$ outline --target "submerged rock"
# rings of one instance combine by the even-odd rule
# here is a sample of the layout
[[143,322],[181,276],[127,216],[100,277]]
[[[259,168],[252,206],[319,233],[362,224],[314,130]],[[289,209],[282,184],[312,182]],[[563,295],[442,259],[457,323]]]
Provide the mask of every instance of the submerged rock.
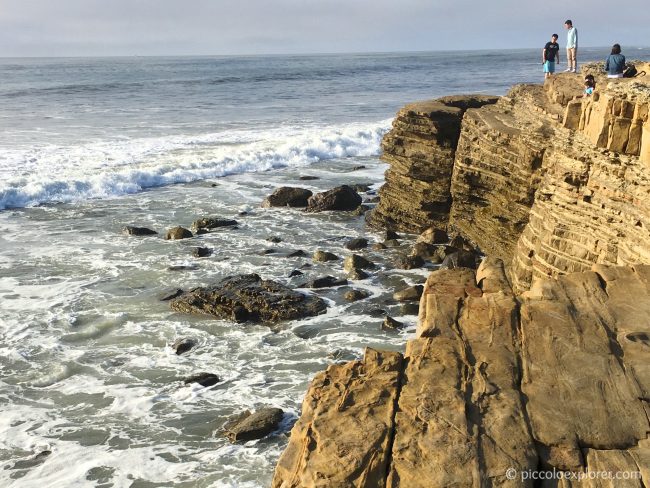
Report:
[[190,350],[197,345],[194,340],[187,338],[182,338],[177,340],[169,346],[175,351],[176,355],[180,355]]
[[214,385],[221,381],[219,377],[215,374],[204,372],[194,375],[189,377],[184,380],[184,384],[189,385],[187,384],[197,383],[205,387],[209,387]]
[[317,315],[326,310],[326,304],[321,298],[304,294],[293,290],[282,284],[271,280],[264,280],[257,274],[242,275],[226,277],[217,284],[207,287],[195,288],[174,299],[169,303],[172,309],[179,312],[207,314],[222,319],[233,320],[237,322],[252,321],[250,322],[290,320]]
[[353,189],[349,186],[343,185],[333,189],[311,196],[308,201],[308,205],[306,211],[310,212],[333,211],[347,211],[356,209],[362,202],[361,196]]
[[325,276],[313,280],[300,286],[302,288],[323,288],[347,285],[347,279],[341,279],[331,276]]
[[166,240],[176,240],[188,238],[194,237],[191,231],[187,229],[180,226],[176,226],[167,230],[165,237]]
[[276,207],[307,207],[308,203],[308,199],[314,194],[310,190],[296,187],[281,187],[277,189],[262,202],[261,206],[265,208]]
[[345,244],[345,247],[350,250],[356,250],[366,248],[368,245],[368,240],[364,238],[356,238],[349,241]]
[[144,236],[157,235],[157,232],[151,229],[143,227],[125,226],[122,230],[123,233],[127,235],[138,236]]
[[302,250],[296,250],[286,255],[286,257],[290,258],[299,257],[305,257],[308,255]]
[[354,289],[345,293],[344,298],[348,301],[352,302],[362,300],[369,297],[370,293],[369,292],[365,290],[360,290]]
[[263,438],[278,428],[284,414],[283,409],[271,407],[266,407],[257,410],[253,413],[247,411],[236,416],[236,418],[225,426],[225,434],[231,442],[243,442]]
[[192,256],[197,258],[210,256],[212,254],[212,250],[208,248],[204,247],[193,247],[191,251]]

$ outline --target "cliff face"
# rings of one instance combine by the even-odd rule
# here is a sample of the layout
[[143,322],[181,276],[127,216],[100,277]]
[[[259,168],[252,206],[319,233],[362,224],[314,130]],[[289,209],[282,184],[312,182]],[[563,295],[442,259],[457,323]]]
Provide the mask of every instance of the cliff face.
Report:
[[[650,266],[608,268],[597,265],[593,271],[572,274],[556,279],[543,279],[520,298],[513,295],[500,260],[486,259],[477,272],[462,268],[436,271],[428,278],[421,301],[417,338],[408,342],[405,355],[367,350],[364,361],[332,366],[315,378],[303,404],[303,414],[276,469],[273,487],[428,487],[533,486],[532,478],[553,469],[578,473],[601,470],[640,473],[632,486],[646,486],[650,477],[649,410],[650,368],[647,356],[650,345]],[[600,487],[599,480],[580,480],[579,486]]]
[[[516,291],[528,290],[534,278],[590,269],[592,264],[629,264],[650,261],[649,205],[650,123],[649,119],[650,84],[632,80],[600,81],[595,95],[587,99],[572,99],[581,92],[580,78],[572,74],[553,77],[546,85],[519,85],[495,103],[486,103],[478,108],[467,105],[460,125],[441,116],[441,102],[425,102],[409,105],[397,115],[393,129],[384,140],[384,159],[391,164],[378,206],[369,217],[370,222],[417,232],[432,225],[458,232],[475,243],[485,254],[503,259]],[[438,134],[446,122],[453,137],[423,137],[422,126],[435,126]],[[425,181],[427,191],[418,190]]]

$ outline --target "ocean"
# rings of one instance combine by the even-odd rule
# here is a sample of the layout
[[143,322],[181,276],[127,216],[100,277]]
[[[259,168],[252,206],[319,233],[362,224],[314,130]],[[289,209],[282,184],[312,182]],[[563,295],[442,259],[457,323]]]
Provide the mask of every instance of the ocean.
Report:
[[[307,279],[328,274],[345,278],[341,262],[313,264],[310,255],[320,249],[346,256],[345,242],[354,236],[382,242],[382,234],[365,226],[363,217],[342,213],[307,214],[295,209],[262,209],[259,203],[278,186],[300,186],[319,192],[344,183],[368,186],[363,198],[371,205],[387,167],[379,159],[381,138],[389,129],[395,111],[408,102],[461,93],[503,94],[515,83],[542,82],[540,50],[530,50],[289,56],[0,59],[0,440],[0,485],[27,487],[267,487],[312,376],[330,364],[362,357],[365,346],[400,350],[415,329],[416,318],[391,299],[393,291],[423,281],[432,268],[406,271],[392,268],[392,260],[406,251],[414,236],[404,236],[401,247],[363,252],[380,266],[370,279],[316,292],[328,302],[327,314],[272,326],[241,324],[173,312],[159,296],[168,290],[206,285],[229,275],[254,272],[296,287]],[[268,405],[286,411],[281,428],[265,439],[232,445],[221,433],[222,424],[234,414]],[[159,231],[207,216],[237,219],[238,227],[180,241],[122,235],[124,225],[146,226]],[[211,388],[183,384],[183,378],[202,371],[215,373],[223,380]],[[193,338],[198,346],[178,357],[169,345],[179,338]],[[385,313],[407,324],[400,333],[379,328]],[[349,304],[342,295],[352,287],[370,292],[368,299]],[[579,61],[604,59],[608,49],[581,49]],[[650,59],[650,49],[629,49],[628,58]],[[212,249],[210,258],[191,257],[195,245]],[[283,257],[300,248],[308,257]],[[296,268],[305,273],[300,277],[287,277]]]

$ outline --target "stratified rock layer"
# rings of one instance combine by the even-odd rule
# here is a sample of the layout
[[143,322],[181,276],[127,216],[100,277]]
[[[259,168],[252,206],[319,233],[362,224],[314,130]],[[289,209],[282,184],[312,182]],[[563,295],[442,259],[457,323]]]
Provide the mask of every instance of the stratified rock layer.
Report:
[[497,98],[477,95],[473,96],[445,97],[437,100],[413,103],[400,110],[393,123],[393,128],[382,140],[383,160],[391,165],[385,176],[387,182],[380,191],[380,204],[366,217],[371,224],[394,229],[422,231],[436,223],[442,223],[446,226],[451,203],[450,188],[456,146],[458,141],[463,114],[468,108],[477,107],[496,102]]
[[[273,487],[323,486],[354,487],[531,487],[534,476],[547,475],[554,469],[574,472],[576,476],[594,471],[628,472],[640,478],[628,486],[647,486],[650,479],[650,425],[648,421],[650,379],[650,266],[618,267],[595,266],[593,270],[538,281],[520,298],[513,293],[500,260],[488,258],[476,272],[462,268],[432,272],[421,299],[417,338],[408,342],[403,362],[399,354],[368,350],[364,361],[332,366],[315,377],[305,399],[301,418],[292,431],[290,442],[276,469]],[[575,487],[620,486],[586,478]],[[575,486],[568,483],[548,486]]]

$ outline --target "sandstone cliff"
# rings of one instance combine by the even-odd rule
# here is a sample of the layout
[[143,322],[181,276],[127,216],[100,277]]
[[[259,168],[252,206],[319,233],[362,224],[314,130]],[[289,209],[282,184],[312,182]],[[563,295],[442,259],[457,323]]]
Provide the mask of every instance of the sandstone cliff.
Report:
[[303,413],[276,468],[273,487],[435,487],[532,486],[535,476],[557,470],[583,474],[595,471],[630,473],[639,479],[600,484],[600,480],[582,480],[574,486],[647,486],[650,476],[649,404],[650,398],[650,266],[620,267],[595,266],[593,270],[540,281],[519,298],[513,294],[499,260],[487,259],[476,272],[467,269],[439,270],[429,276],[421,301],[417,338],[408,342],[405,355],[367,350],[364,360],[330,367],[314,379],[303,404]]
[[[368,218],[370,223],[416,232],[435,224],[458,232],[475,243],[485,254],[503,259],[516,291],[528,290],[534,276],[556,276],[564,273],[589,269],[592,264],[630,264],[650,261],[649,205],[650,123],[648,116],[650,97],[650,76],[636,80],[600,80],[595,95],[590,98],[575,98],[581,91],[580,76],[568,74],[554,77],[545,85],[519,85],[495,103],[485,103],[479,108],[467,106],[461,124],[450,122],[450,133],[459,130],[458,138],[427,138],[422,127],[434,124],[441,133],[443,103],[426,102],[409,105],[399,112],[392,130],[383,141],[384,159],[391,165],[381,192],[381,202]],[[427,182],[426,191],[420,191],[423,182]]]

